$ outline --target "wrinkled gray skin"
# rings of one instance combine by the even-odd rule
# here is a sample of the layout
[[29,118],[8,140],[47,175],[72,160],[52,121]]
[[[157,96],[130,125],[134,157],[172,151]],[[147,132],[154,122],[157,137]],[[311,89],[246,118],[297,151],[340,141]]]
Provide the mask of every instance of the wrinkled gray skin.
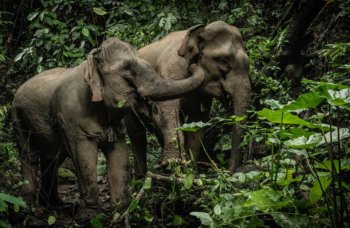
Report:
[[96,166],[98,149],[102,150],[107,160],[107,173],[112,203],[119,201],[125,202],[128,198],[126,193],[128,169],[127,149],[121,119],[125,113],[144,110],[143,102],[139,95],[153,99],[159,100],[177,97],[199,86],[204,78],[204,71],[198,67],[194,66],[189,69],[193,76],[186,79],[175,81],[165,80],[158,75],[147,61],[143,60],[132,46],[115,38],[109,38],[98,48],[91,51],[87,60],[74,68],[58,68],[46,71],[30,79],[21,86],[16,93],[13,103],[13,124],[20,148],[22,176],[29,182],[25,190],[26,195],[32,201],[36,199],[36,177],[39,166],[41,171],[41,186],[39,194],[39,204],[46,206],[58,206],[62,204],[57,194],[57,170],[67,156],[71,157],[76,168],[82,201],[87,206],[97,206],[99,192],[97,184]]
[[[237,28],[221,21],[216,21],[206,26],[198,25],[191,28],[186,31],[180,31],[171,33],[159,41],[153,43],[139,50],[141,56],[149,62],[163,78],[176,79],[186,78],[186,70],[191,63],[196,63],[204,69],[206,76],[205,82],[196,90],[182,98],[166,101],[154,102],[153,119],[157,136],[163,149],[163,164],[166,164],[167,159],[175,159],[179,157],[178,142],[185,144],[186,152],[191,151],[196,160],[201,149],[200,141],[203,137],[205,131],[199,131],[195,133],[188,133],[176,132],[174,128],[181,126],[181,122],[208,121],[212,101],[214,97],[227,106],[227,101],[232,102],[234,110],[232,114],[239,116],[245,114],[250,103],[251,89],[248,58],[240,32]],[[131,139],[135,160],[135,172],[140,176],[144,175],[147,169],[146,158],[147,147],[145,130],[142,123],[132,116],[126,116],[128,133]],[[242,157],[239,145],[242,139],[242,131],[240,126],[232,127],[232,149],[228,168],[233,172],[240,164]],[[144,122],[150,121],[143,118]]]

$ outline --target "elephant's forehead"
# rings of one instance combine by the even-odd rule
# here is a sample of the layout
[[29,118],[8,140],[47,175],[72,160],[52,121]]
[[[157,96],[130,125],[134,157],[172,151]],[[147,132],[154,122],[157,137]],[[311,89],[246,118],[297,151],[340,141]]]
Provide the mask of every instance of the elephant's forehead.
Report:
[[203,50],[203,52],[205,55],[216,56],[229,56],[233,55],[234,51],[233,52],[234,45],[230,42],[220,42],[216,41],[214,42],[208,43]]
[[137,50],[127,43],[124,42],[116,39],[113,40],[109,42],[104,43],[103,42],[101,46],[102,48],[102,53],[101,51],[102,58],[106,59],[108,61],[113,61],[120,58],[123,58],[128,59],[126,58],[136,59],[137,55]]

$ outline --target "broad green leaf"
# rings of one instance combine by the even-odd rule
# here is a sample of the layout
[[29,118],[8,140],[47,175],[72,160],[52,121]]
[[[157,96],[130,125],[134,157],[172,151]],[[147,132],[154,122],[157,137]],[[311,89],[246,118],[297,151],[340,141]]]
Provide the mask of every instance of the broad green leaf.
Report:
[[313,86],[314,90],[323,93],[324,95],[328,94],[323,92],[325,92],[328,90],[339,90],[347,88],[350,88],[350,86],[348,86],[340,84],[333,83],[327,82],[322,82],[310,80],[305,79],[301,81],[303,82],[301,83]]
[[3,201],[8,202],[6,203],[17,204],[19,206],[24,208],[27,207],[26,202],[21,198],[16,197],[5,193],[0,193],[0,200]]
[[339,131],[339,137],[338,135],[338,131],[336,129],[332,132],[330,132],[326,133],[322,139],[322,141],[317,144],[317,146],[324,145],[322,144],[333,142],[331,143],[338,142],[338,137],[340,140],[345,139],[350,137],[350,133],[348,128],[340,128]]
[[319,143],[323,140],[323,138],[321,134],[314,134],[307,138],[303,136],[293,139],[289,140],[284,143],[285,145],[291,148],[298,149],[305,149],[316,146]]
[[309,93],[305,93],[301,95],[294,101],[283,107],[283,110],[287,111],[291,110],[295,110],[306,109],[315,108],[321,103],[325,100],[325,98],[320,96],[319,93],[315,92],[311,92]]
[[[325,169],[331,172],[332,170],[332,161],[330,160],[326,160],[322,162],[317,164],[316,167],[319,168]],[[350,160],[341,159],[341,161],[340,166],[342,171],[349,171],[350,169]],[[334,160],[333,162],[335,169],[335,170],[338,175],[339,171],[339,160]]]
[[85,27],[82,28],[82,33],[85,37],[89,37],[90,35],[89,30]]
[[204,123],[201,121],[197,122],[195,122],[183,124],[181,127],[175,129],[178,130],[188,132],[195,132],[205,127],[210,126],[211,126],[211,123]]
[[47,221],[48,225],[53,225],[56,221],[56,217],[51,215],[52,216],[49,216]]
[[245,207],[255,207],[259,210],[266,212],[274,211],[290,205],[292,201],[288,200],[282,200],[281,197],[281,193],[278,192],[271,189],[261,189],[256,191],[250,192],[248,194],[248,199],[244,204]]
[[144,182],[143,187],[145,189],[150,189],[152,185],[152,178],[148,177],[147,177]]
[[204,212],[191,212],[190,215],[191,215],[199,219],[200,219],[202,225],[209,226],[211,228],[215,227],[214,226],[214,223],[212,219],[208,213]]
[[[326,191],[330,184],[332,179],[331,175],[329,174],[330,175],[320,176],[319,177],[320,184],[317,180],[313,183],[313,187],[310,189],[309,200],[312,205],[317,203],[321,198],[323,194],[322,190],[323,188],[323,191]],[[322,188],[321,187],[322,185]]]
[[231,116],[230,116],[224,119],[222,119],[221,117],[220,122],[224,122],[225,125],[230,125],[237,124],[244,120],[245,118],[246,120],[246,116],[237,116],[233,115]]
[[102,16],[108,13],[106,11],[105,8],[101,7],[94,7],[93,10],[93,12],[97,14],[98,15]]
[[281,139],[290,138],[294,139],[302,136],[307,137],[312,136],[310,135],[317,133],[315,132],[310,132],[302,128],[295,127],[291,127],[291,128],[284,130],[282,130],[280,131]]
[[332,90],[328,90],[329,97],[328,102],[332,105],[334,105],[345,109],[349,111],[350,111],[350,88],[346,88],[338,91]]
[[266,119],[272,123],[281,124],[289,124],[305,126],[311,128],[320,128],[320,126],[311,123],[302,119],[297,116],[283,110],[280,110],[274,111],[266,108],[262,110],[257,112],[259,118],[263,118]]
[[192,186],[194,178],[194,175],[191,173],[187,174],[186,174],[184,178],[184,185],[186,189],[190,189]]

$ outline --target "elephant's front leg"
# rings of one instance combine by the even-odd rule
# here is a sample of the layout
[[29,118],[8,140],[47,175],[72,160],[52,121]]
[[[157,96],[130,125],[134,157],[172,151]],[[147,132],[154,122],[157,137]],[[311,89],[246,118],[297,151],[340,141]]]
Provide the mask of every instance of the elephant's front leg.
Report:
[[146,175],[147,169],[147,143],[146,130],[141,121],[143,121],[144,120],[138,118],[135,114],[131,113],[127,115],[126,114],[125,119],[126,127],[129,138],[130,138],[132,150],[134,158],[134,167],[135,177],[138,178],[142,178]]
[[98,205],[99,201],[98,202],[99,196],[99,191],[97,183],[97,174],[96,170],[97,162],[97,152],[98,154],[97,143],[93,139],[87,138],[83,138],[76,142],[76,150],[73,150],[71,155],[77,171],[78,177],[79,186],[82,200],[88,206],[93,207]]
[[181,126],[179,115],[180,102],[179,99],[164,101],[160,102],[156,102],[157,111],[154,116],[154,120],[158,129],[156,129],[158,137],[163,148],[163,152],[162,165],[167,164],[168,159],[176,159],[181,158],[181,149],[184,144],[184,139],[183,135],[181,131],[176,131],[176,127],[177,128]]
[[[194,98],[184,100],[182,105],[182,109],[185,114],[185,118],[188,123],[201,121],[205,122],[209,121],[209,117],[211,105],[213,99],[209,96],[205,96],[204,93],[201,98],[193,99]],[[191,154],[191,155],[195,161],[199,159],[201,150],[204,143],[202,141],[206,131],[206,129],[201,129],[196,132],[186,132],[185,139],[186,151]]]
[[126,143],[124,134],[118,134],[117,137],[116,142],[107,143],[106,147],[103,150],[105,156],[107,161],[107,175],[110,191],[112,205],[118,203],[118,201],[123,203],[127,203],[128,199],[127,191],[128,171],[128,149]]

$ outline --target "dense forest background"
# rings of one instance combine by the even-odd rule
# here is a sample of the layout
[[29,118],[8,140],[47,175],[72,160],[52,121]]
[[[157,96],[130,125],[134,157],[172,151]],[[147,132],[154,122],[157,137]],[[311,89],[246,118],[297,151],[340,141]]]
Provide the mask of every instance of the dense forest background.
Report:
[[[140,1],[84,0],[1,0],[0,6],[0,227],[7,227],[11,224],[48,225],[90,225],[97,228],[111,223],[117,226],[124,223],[134,226],[158,225],[165,226],[256,227],[266,226],[297,227],[349,227],[350,175],[350,134],[349,130],[350,92],[350,2],[337,0],[314,0],[272,1],[242,0],[236,1],[220,0],[186,1],[144,0]],[[225,157],[231,143],[226,127],[234,122],[234,118],[216,103],[209,124],[193,123],[192,128],[208,127],[208,141],[215,141],[213,151],[208,151],[211,157],[203,168],[192,162],[180,166],[175,164],[168,167],[167,173],[155,174],[159,169],[159,148],[154,137],[150,137],[150,173],[144,181],[133,181],[131,185],[132,199],[129,207],[112,212],[102,212],[87,220],[74,220],[66,224],[67,216],[55,211],[30,210],[27,204],[20,198],[23,182],[19,175],[17,158],[18,152],[13,143],[10,121],[11,102],[16,89],[25,81],[37,73],[50,68],[75,66],[84,60],[87,53],[108,37],[117,37],[139,48],[159,39],[171,31],[186,29],[197,24],[206,24],[218,19],[240,28],[250,60],[250,73],[253,85],[253,99],[247,123],[245,139],[242,144],[245,154],[244,166],[233,175],[225,171],[226,162]],[[61,178],[74,178],[74,174],[62,168]],[[98,169],[100,175],[104,175],[105,167],[102,157]]]

